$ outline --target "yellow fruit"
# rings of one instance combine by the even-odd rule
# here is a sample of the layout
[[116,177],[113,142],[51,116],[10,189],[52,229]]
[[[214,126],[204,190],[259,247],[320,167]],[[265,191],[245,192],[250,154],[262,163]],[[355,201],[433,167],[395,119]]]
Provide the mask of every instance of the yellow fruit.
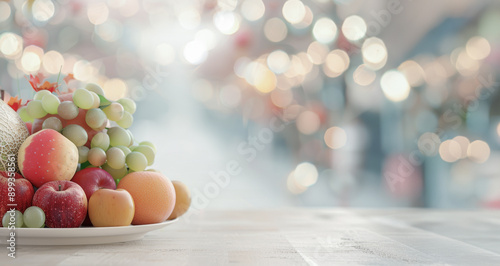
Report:
[[191,194],[187,186],[183,183],[179,181],[172,181],[173,186],[174,186],[176,197],[176,201],[174,209],[168,220],[171,220],[179,217],[186,213],[190,206],[191,202]]

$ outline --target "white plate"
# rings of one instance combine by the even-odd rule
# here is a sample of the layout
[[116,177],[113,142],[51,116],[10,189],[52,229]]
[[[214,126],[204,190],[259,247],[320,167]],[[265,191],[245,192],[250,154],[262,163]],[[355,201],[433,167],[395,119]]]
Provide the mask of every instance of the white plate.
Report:
[[[15,228],[16,246],[27,245],[76,245],[103,244],[130,241],[142,239],[146,233],[160,229],[175,222],[177,219],[166,221],[161,223],[144,225],[135,225],[119,227],[91,227],[69,228]],[[7,240],[12,231],[1,226],[0,231],[0,245],[7,245]]]

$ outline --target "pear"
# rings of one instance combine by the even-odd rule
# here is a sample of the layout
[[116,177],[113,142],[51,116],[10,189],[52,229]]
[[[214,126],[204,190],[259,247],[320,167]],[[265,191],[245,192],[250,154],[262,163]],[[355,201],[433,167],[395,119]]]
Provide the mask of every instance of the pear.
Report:
[[9,165],[9,162],[14,162],[15,169],[18,170],[17,159],[19,149],[22,144],[29,135],[29,133],[25,123],[15,111],[2,100],[0,100],[0,171],[8,171],[8,168],[12,167],[12,164]]

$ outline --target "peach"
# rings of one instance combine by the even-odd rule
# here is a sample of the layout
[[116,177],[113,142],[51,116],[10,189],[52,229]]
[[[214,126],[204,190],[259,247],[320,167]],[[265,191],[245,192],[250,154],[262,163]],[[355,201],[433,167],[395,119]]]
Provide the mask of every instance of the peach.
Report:
[[78,149],[73,143],[57,131],[50,129],[44,129],[28,137],[21,146],[18,153],[18,162],[19,168],[23,176],[31,182],[34,186],[38,187],[50,181],[63,180],[71,180],[76,171],[78,164]]
[[[42,128],[43,122],[50,117],[56,117],[60,119],[62,123],[63,128],[70,124],[74,124],[82,126],[87,132],[88,136],[88,142],[84,145],[90,148],[90,143],[93,137],[99,132],[103,131],[107,123],[104,123],[101,128],[95,129],[90,128],[87,124],[85,120],[87,110],[79,109],[79,113],[76,118],[70,120],[66,120],[62,118],[58,115],[53,115],[49,114],[44,117],[39,119],[35,119],[32,126],[32,133],[35,133],[43,129]],[[72,93],[68,93],[59,96],[60,102],[67,101],[72,101]]]
[[119,189],[115,190],[103,188],[94,192],[90,198],[88,208],[88,214],[94,227],[121,226],[126,226],[130,225],[134,217],[135,209],[133,198],[127,190]]

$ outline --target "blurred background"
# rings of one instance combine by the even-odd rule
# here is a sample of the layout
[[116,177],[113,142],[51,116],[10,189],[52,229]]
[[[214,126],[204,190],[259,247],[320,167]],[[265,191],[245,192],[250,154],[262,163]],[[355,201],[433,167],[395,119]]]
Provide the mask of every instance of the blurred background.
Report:
[[402,0],[192,0],[111,0],[105,1],[59,0],[0,1],[0,87],[9,95],[30,99],[34,94],[25,77],[30,74],[43,73],[54,83],[60,75],[73,73],[75,78],[67,87],[75,88],[89,82],[100,84],[111,101],[127,96],[137,101],[138,108],[131,129],[136,139],[153,141],[159,150],[154,166],[170,178],[183,181],[191,188],[193,195],[193,213],[213,209],[249,209],[292,207],[377,207],[500,208],[500,104],[498,84],[500,57],[500,5],[499,1],[464,0],[422,1]]

